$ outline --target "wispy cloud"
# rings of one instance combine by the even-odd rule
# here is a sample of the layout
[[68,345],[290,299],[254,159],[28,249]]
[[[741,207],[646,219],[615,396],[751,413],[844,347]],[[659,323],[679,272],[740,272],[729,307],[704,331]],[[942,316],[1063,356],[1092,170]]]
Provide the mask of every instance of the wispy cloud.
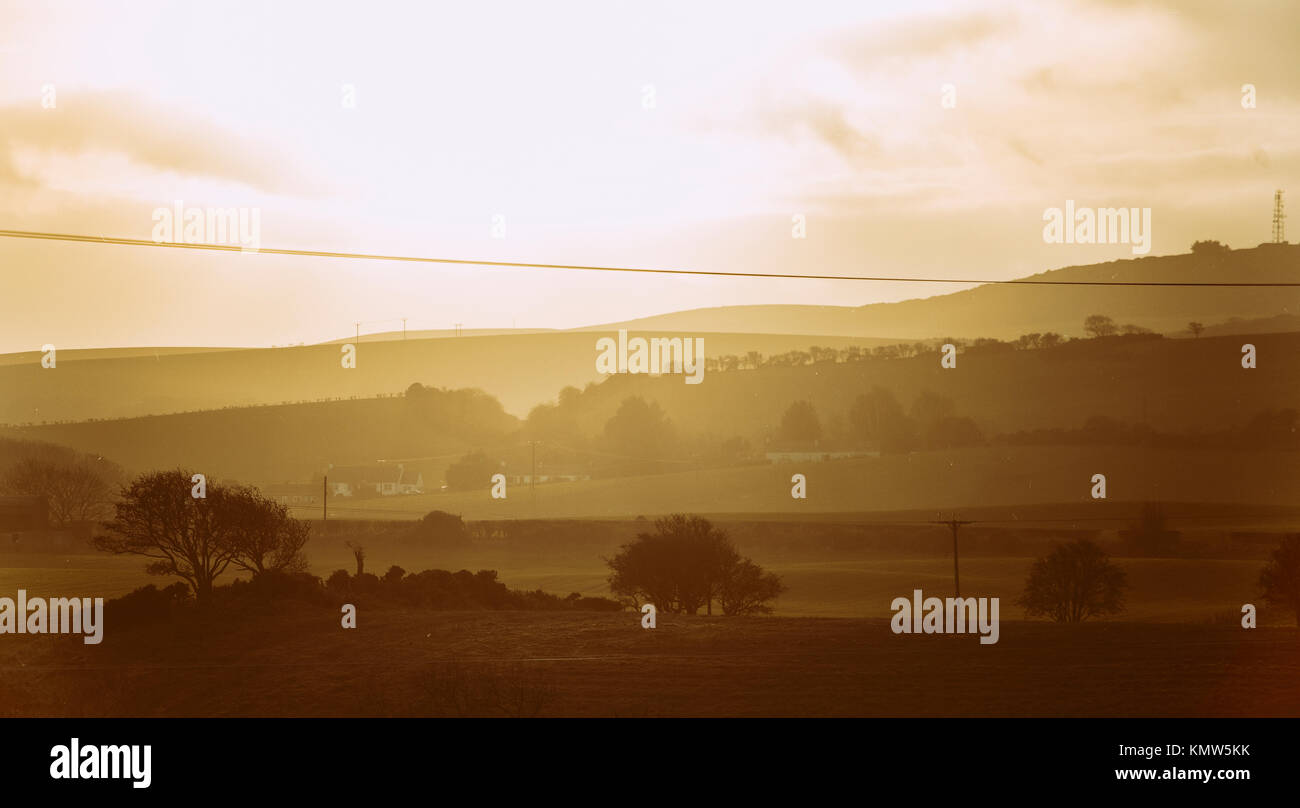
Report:
[[861,26],[835,36],[828,45],[829,53],[862,71],[891,69],[901,62],[909,64],[922,60],[949,56],[955,51],[975,47],[1011,34],[1018,27],[1018,15],[1012,10],[960,12],[954,14],[908,17],[889,22]]
[[879,141],[875,136],[849,122],[844,108],[837,103],[814,100],[804,100],[795,104],[765,103],[757,113],[761,128],[767,133],[781,136],[793,141],[809,138],[829,148],[850,164],[858,164],[880,152]]
[[249,137],[233,132],[202,116],[181,109],[153,104],[133,93],[122,91],[80,93],[61,89],[55,108],[45,109],[36,103],[0,108],[0,180],[32,185],[37,179],[21,171],[15,158],[19,150],[74,157],[94,153],[120,155],[141,169],[234,182],[269,194],[310,195],[316,186],[295,169],[291,158]]

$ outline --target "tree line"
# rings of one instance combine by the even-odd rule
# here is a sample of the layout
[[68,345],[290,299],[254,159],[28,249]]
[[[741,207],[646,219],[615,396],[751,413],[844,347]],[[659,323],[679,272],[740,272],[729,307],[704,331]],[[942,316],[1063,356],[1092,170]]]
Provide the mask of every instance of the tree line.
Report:
[[[838,349],[813,345],[807,350],[795,350],[766,356],[758,351],[750,351],[742,355],[731,354],[705,358],[705,372],[724,372],[760,369],[770,367],[796,367],[821,364],[844,364],[882,360],[887,361],[939,354],[943,346],[950,344],[962,352],[1015,351],[1050,349],[1075,340],[1055,332],[1030,332],[1011,340],[982,337],[969,340],[949,337],[920,341],[894,343],[870,348],[854,345]],[[1093,314],[1084,319],[1083,331],[1090,339],[1117,335],[1159,337],[1155,331],[1133,324],[1118,325],[1109,315]],[[1201,327],[1199,323],[1188,325]]]
[[[182,578],[198,604],[210,602],[216,580],[230,568],[250,573],[254,586],[261,579],[307,572],[304,548],[310,532],[308,523],[289,516],[288,509],[249,487],[212,483],[197,497],[190,471],[179,469],[141,474],[124,487],[114,507],[115,516],[93,540],[98,549],[116,554],[133,554],[149,559],[147,573]],[[713,614],[715,603],[722,615],[766,614],[786,587],[780,579],[740,553],[727,533],[699,515],[674,514],[660,519],[606,561],[610,591],[635,609],[648,602],[667,613]],[[1033,563],[1019,602],[1028,616],[1044,616],[1060,622],[1075,622],[1122,611],[1127,583],[1123,571],[1091,540],[1081,539],[1059,546]],[[608,608],[612,603],[575,594],[563,600],[545,593],[511,593],[489,571],[453,573],[431,570],[412,575],[394,565],[382,578],[364,572],[364,549],[355,545],[356,576],[339,569],[324,586],[340,592],[389,594],[401,602],[430,604],[487,603],[493,608]],[[1293,611],[1300,626],[1300,534],[1288,534],[1272,554],[1258,577],[1260,591],[1266,603]],[[1129,538],[1138,550],[1150,550],[1167,539],[1162,508],[1148,504]],[[466,528],[458,517],[435,510],[420,523],[421,532],[462,534]]]

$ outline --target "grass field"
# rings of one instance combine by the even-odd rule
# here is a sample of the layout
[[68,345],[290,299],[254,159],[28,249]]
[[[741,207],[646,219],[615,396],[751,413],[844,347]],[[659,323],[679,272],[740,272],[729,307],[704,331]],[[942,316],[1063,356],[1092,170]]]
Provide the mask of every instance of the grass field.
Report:
[[[894,635],[889,631],[890,602],[917,589],[942,598],[952,593],[952,560],[942,528],[859,523],[825,517],[788,523],[746,516],[724,523],[745,554],[780,576],[787,587],[769,618],[659,616],[659,628],[646,632],[633,612],[441,612],[372,607],[362,601],[356,630],[343,630],[336,608],[282,602],[274,610],[200,623],[191,617],[147,629],[115,624],[109,614],[101,646],[85,646],[78,637],[6,635],[0,643],[0,715],[536,715],[569,716],[817,715],[907,716],[954,715],[1300,715],[1300,634],[1293,617],[1260,603],[1257,581],[1267,546],[1222,541],[1223,526],[1200,527],[1184,536],[1197,558],[1113,558],[1129,578],[1126,611],[1114,619],[1074,626],[1027,620],[1015,603],[1031,564],[1070,527],[971,530],[960,565],[963,595],[1001,598],[1000,642],[982,646],[975,635]],[[314,534],[308,549],[316,576],[353,565],[344,540],[358,539],[367,547],[366,570],[493,569],[510,589],[608,595],[603,558],[646,523],[623,520],[522,532],[499,543],[448,545],[413,538],[405,523],[336,522]],[[175,579],[146,576],[143,559],[89,552],[73,554],[10,552],[0,555],[0,595],[117,597],[149,582],[164,586]],[[1267,510],[1232,515],[1230,526],[1271,536],[1294,522],[1294,515]],[[1242,603],[1259,606],[1259,629],[1244,630],[1239,623]],[[1048,519],[1051,508],[1025,512],[1026,519]],[[1110,522],[1089,522],[1113,542]]]
[[84,596],[118,597],[146,584],[152,583],[162,586],[172,581],[148,575],[144,572],[144,560],[138,557],[116,557],[101,553],[87,554],[74,555],[18,554],[4,556],[0,562],[0,596],[13,597],[17,589],[23,588],[33,594],[55,593]]
[[[909,595],[915,587],[944,598],[952,593],[952,558],[944,552],[892,553],[810,551],[794,553],[741,545],[748,556],[782,578],[788,590],[774,603],[776,617],[884,618],[890,616],[889,605],[894,597]],[[1259,601],[1257,582],[1263,560],[1256,558],[1116,558],[1115,562],[1127,573],[1129,586],[1124,613],[1115,618],[1121,621],[1167,623],[1235,622],[1243,603],[1256,603],[1261,625],[1294,623],[1292,615],[1272,610]],[[587,596],[609,596],[604,558],[617,552],[617,545],[599,548],[521,551],[505,548],[477,548],[447,551],[367,540],[367,570],[381,575],[394,563],[411,572],[429,568],[496,570],[504,584],[516,590],[542,590],[561,595],[577,592]],[[146,575],[142,558],[89,553],[74,555],[11,554],[0,558],[0,594],[11,596],[21,587],[30,593],[118,597],[148,583],[164,586],[178,579]],[[1000,598],[1002,619],[1023,619],[1023,612],[1015,605],[1033,560],[1050,542],[1018,554],[967,553],[959,565],[964,594]],[[313,574],[326,578],[334,569],[352,569],[355,564],[339,540],[328,544],[319,538],[310,546]],[[218,582],[228,582],[236,576],[230,571]]]
[[[904,455],[797,464],[777,464],[541,485],[531,492],[525,485],[507,489],[506,499],[491,499],[487,485],[480,491],[330,501],[331,519],[417,519],[432,510],[443,510],[469,519],[604,518],[686,512],[705,514],[802,514],[813,520],[835,512],[967,509],[995,505],[1030,507],[1068,502],[1079,517],[1097,514],[1099,501],[1091,498],[1092,474],[1105,473],[1109,500],[1136,503],[1147,501],[1293,506],[1300,487],[1300,467],[1287,452],[1155,449],[1103,446],[1008,446],[925,452]],[[797,472],[807,476],[807,499],[791,498],[791,476]],[[320,513],[313,507],[294,510],[299,518],[315,518]]]
[[1071,626],[1005,621],[997,645],[980,645],[974,635],[893,635],[886,620],[781,618],[660,617],[656,630],[642,630],[637,615],[527,612],[423,612],[362,610],[355,630],[343,630],[334,611],[316,608],[249,623],[112,632],[95,648],[70,637],[15,637],[0,646],[0,715],[335,716],[362,715],[747,716],[1300,716],[1300,633],[1292,629],[1105,623]]
[[[761,556],[755,559],[780,576],[788,589],[776,603],[774,615],[792,617],[889,617],[892,598],[910,594],[915,587],[944,598],[952,594],[952,559],[893,559],[873,561],[819,561],[764,564]],[[1257,600],[1257,580],[1261,562],[1244,560],[1117,559],[1132,584],[1127,609],[1120,619],[1127,621],[1204,623],[1239,616],[1241,604],[1255,601],[1263,619],[1281,624],[1293,623],[1292,615],[1273,613]],[[1032,558],[976,557],[963,561],[961,570],[963,594],[1001,598],[1002,619],[1021,619],[1024,613],[1012,603],[1022,590]],[[542,589],[557,593],[580,592],[586,595],[607,595],[606,571],[594,566],[582,568],[514,568],[501,564],[500,577],[515,589]]]

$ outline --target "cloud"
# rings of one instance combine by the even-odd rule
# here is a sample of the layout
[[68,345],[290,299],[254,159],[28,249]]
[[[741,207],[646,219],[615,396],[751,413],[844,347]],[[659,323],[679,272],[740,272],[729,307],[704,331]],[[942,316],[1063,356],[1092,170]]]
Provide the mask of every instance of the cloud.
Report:
[[121,155],[137,165],[165,172],[234,182],[273,194],[312,195],[317,191],[294,167],[287,155],[274,151],[254,139],[223,129],[204,117],[174,108],[165,108],[126,91],[82,93],[60,91],[55,109],[45,109],[33,104],[0,108],[0,181],[30,185],[31,177],[23,177],[16,167],[15,154],[20,148],[70,156],[101,152]]
[[879,140],[850,123],[842,107],[832,102],[811,99],[789,104],[766,104],[761,107],[758,116],[763,131],[793,139],[810,136],[817,142],[830,148],[849,163],[856,164],[879,153]]
[[1167,85],[1178,83],[1190,90],[1255,83],[1273,99],[1285,99],[1293,102],[1300,97],[1300,87],[1293,79],[1300,71],[1300,50],[1295,47],[1296,31],[1300,29],[1300,3],[1269,0],[1240,0],[1227,6],[1214,0],[1083,0],[1081,7],[1086,12],[1106,14],[1114,28],[1121,28],[1143,18],[1159,18],[1171,29],[1171,35],[1189,44],[1190,53],[1175,65],[1168,65]]
[[1016,137],[1007,137],[1006,144],[1013,152],[1036,166],[1041,167],[1044,165],[1044,161],[1020,139]]
[[873,70],[888,62],[901,60],[912,61],[939,57],[955,50],[975,47],[991,39],[1009,34],[1016,29],[1019,20],[1013,13],[980,11],[953,16],[912,17],[883,25],[876,23],[840,35],[832,45],[832,51],[848,65],[860,70]]

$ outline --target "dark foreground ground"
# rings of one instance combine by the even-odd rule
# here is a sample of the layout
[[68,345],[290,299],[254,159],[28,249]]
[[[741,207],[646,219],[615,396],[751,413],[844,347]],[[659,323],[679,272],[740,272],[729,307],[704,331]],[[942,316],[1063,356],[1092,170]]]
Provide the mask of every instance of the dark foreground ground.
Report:
[[77,637],[6,635],[0,646],[0,716],[367,716],[512,715],[575,716],[1300,716],[1300,632],[1292,628],[1107,623],[1061,626],[1044,623],[1004,622],[997,645],[980,645],[975,635],[893,635],[886,620],[775,618],[660,618],[656,630],[641,630],[637,614],[362,611],[355,631],[340,628],[338,614],[315,609],[199,628],[177,624],[108,632],[101,646],[85,646]]

